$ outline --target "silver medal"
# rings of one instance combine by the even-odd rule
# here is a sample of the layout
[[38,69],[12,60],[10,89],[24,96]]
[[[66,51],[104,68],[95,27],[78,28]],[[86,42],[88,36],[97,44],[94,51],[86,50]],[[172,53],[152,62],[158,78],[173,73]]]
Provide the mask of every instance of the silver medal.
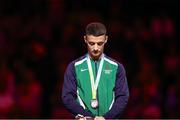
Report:
[[92,99],[91,102],[91,107],[95,109],[96,108],[98,107],[98,100],[96,99]]

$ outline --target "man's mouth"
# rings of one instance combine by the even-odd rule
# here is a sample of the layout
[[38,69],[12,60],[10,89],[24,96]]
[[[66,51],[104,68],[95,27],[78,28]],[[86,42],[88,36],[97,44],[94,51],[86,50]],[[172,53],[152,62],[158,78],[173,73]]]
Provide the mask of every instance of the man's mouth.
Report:
[[97,54],[99,52],[97,51],[93,51],[94,54]]
[[93,53],[97,54],[99,51],[98,50],[94,50]]

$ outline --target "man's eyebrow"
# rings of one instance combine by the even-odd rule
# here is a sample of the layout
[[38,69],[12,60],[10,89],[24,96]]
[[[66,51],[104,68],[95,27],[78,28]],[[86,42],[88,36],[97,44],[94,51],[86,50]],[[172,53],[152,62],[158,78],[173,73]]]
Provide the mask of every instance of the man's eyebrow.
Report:
[[93,43],[100,43],[105,41],[103,41],[95,42],[91,41],[87,41],[90,43],[90,42]]

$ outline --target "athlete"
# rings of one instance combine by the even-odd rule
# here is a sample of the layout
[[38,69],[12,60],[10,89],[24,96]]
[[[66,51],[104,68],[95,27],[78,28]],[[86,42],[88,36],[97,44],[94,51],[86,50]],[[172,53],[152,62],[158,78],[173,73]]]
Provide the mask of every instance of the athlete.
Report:
[[120,63],[111,58],[104,54],[104,47],[107,42],[108,38],[105,25],[98,22],[94,22],[87,25],[85,31],[84,40],[87,45],[87,54],[71,62],[68,66],[64,75],[64,81],[62,91],[62,100],[65,106],[77,119],[84,118],[92,118],[95,120],[113,119],[117,118],[121,115],[127,104],[129,96],[129,90],[125,70],[124,66]]

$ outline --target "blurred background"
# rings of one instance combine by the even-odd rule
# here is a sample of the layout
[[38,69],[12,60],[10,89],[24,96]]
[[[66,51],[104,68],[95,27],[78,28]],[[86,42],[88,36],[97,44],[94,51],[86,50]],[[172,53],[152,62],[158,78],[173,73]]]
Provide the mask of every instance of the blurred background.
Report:
[[130,98],[126,109],[120,118],[180,118],[180,100],[179,91],[180,79],[179,66],[180,62],[179,57],[179,44],[177,32],[177,20],[178,14],[177,5],[178,1],[172,0],[83,0],[1,0],[0,3],[0,118],[72,118],[71,114],[64,108],[60,98],[64,72],[69,62],[85,54],[86,52],[86,46],[83,41],[84,29],[89,22],[99,21],[105,24],[108,30],[109,40],[105,50],[106,54],[122,63],[125,67],[127,75],[130,92]]

